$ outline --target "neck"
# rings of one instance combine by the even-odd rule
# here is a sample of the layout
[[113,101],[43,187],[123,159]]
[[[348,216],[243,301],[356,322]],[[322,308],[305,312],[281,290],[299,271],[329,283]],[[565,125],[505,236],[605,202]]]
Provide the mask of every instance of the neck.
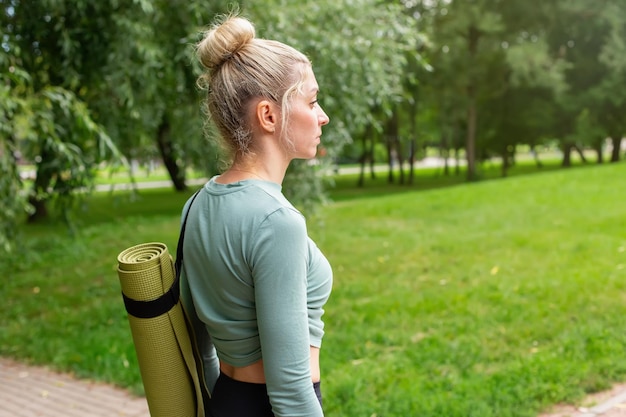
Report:
[[239,168],[232,166],[228,171],[235,173],[239,173],[243,175],[248,175],[248,174],[255,178],[266,181],[272,181],[267,174],[261,174],[256,171],[252,169],[245,169]]
[[289,162],[288,160],[285,160],[283,155],[277,153],[266,152],[253,159],[236,159],[227,171],[238,176],[242,179],[249,178],[254,178],[274,182],[278,184],[282,184]]
[[230,181],[234,181],[253,178],[274,182],[281,185],[284,179],[285,174],[291,159],[288,152],[283,149],[274,134],[270,135],[261,135],[255,138],[255,145],[253,154],[237,154],[231,166],[223,175],[228,174],[224,179]]
[[245,165],[234,163],[230,168],[220,175],[220,182],[230,183],[233,182],[250,179],[255,179],[272,182],[282,185],[286,169],[282,170],[276,169],[265,169],[265,165],[259,164]]

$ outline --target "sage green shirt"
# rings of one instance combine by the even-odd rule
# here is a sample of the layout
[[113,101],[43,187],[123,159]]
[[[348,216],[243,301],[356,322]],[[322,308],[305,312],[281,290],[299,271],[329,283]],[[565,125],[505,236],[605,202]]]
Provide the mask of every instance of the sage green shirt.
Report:
[[312,240],[308,237],[305,219],[282,194],[280,185],[272,182],[256,180],[246,180],[230,184],[218,184],[213,177],[203,188],[190,208],[184,241],[184,270],[198,316],[205,324],[220,360],[235,366],[247,366],[263,358],[268,394],[276,417],[289,416],[323,416],[322,410],[312,387],[310,368],[310,346],[320,347],[323,335],[323,307],[330,294],[332,283],[332,271],[328,262]]

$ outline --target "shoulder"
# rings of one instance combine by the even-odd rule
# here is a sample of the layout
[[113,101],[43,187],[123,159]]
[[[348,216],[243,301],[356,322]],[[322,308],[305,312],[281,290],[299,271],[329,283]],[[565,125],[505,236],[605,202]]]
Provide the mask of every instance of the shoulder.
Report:
[[275,238],[305,239],[307,235],[305,218],[298,211],[290,207],[282,206],[275,207],[270,211],[265,212],[264,216],[259,225],[259,233],[262,235],[269,235]]
[[262,223],[278,228],[286,228],[298,226],[305,227],[305,218],[286,198],[275,184],[269,184],[262,182],[250,187],[246,190],[249,198],[250,210],[255,212],[256,216],[261,216]]

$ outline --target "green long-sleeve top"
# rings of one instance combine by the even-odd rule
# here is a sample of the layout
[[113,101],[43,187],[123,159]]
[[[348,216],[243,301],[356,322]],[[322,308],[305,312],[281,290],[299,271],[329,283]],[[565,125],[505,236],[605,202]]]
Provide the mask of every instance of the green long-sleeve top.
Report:
[[305,219],[282,194],[280,185],[272,182],[255,180],[246,180],[228,184],[217,183],[214,177],[204,186],[191,206],[185,231],[183,266],[198,317],[205,325],[220,360],[234,366],[246,366],[263,359],[268,394],[275,416],[323,416],[322,410],[312,387],[310,367],[310,346],[320,347],[323,335],[323,307],[330,294],[332,283],[332,271],[328,262],[312,240],[308,237]]

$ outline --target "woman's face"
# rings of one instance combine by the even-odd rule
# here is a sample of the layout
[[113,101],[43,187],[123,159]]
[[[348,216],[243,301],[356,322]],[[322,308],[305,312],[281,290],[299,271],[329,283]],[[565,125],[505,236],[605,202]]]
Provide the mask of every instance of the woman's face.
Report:
[[314,74],[311,68],[308,66],[307,71],[301,91],[294,95],[292,101],[288,124],[289,128],[288,136],[291,140],[293,147],[290,155],[292,159],[310,159],[315,157],[317,152],[317,147],[321,142],[322,126],[329,123],[329,118],[318,103],[317,98],[319,88]]

